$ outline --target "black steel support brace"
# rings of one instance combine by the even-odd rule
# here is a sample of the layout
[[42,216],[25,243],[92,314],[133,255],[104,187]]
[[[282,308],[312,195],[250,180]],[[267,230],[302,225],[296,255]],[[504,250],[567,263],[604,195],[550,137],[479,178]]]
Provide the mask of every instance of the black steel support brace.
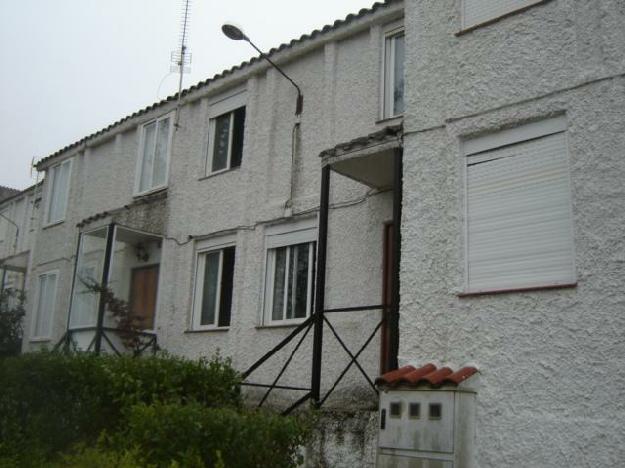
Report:
[[[115,233],[115,224],[111,223],[108,227],[104,261],[101,282],[102,287],[107,287],[110,267],[110,263]],[[103,329],[105,310],[105,301],[102,294],[100,294],[98,308],[98,315],[95,335],[94,350],[96,354],[100,354],[103,334],[104,333]]]
[[390,351],[388,355],[387,369],[392,370],[397,369],[398,365],[399,339],[399,316],[400,294],[401,240],[401,228],[403,184],[402,180],[403,168],[403,149],[399,148],[395,150],[394,159],[393,200],[393,243],[392,266],[393,279],[392,280],[392,307],[389,316],[390,346]]
[[315,305],[314,321],[313,349],[311,379],[311,398],[315,407],[320,407],[321,368],[322,362],[323,330],[323,318],[325,306],[325,290],[327,243],[329,206],[330,178],[331,168],[327,165],[322,168],[321,180],[320,203],[317,250]]

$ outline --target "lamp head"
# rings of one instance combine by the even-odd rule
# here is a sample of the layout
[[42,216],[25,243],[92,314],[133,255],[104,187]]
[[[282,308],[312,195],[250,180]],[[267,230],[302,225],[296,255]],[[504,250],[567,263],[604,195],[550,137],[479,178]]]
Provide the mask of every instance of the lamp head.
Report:
[[234,40],[244,40],[248,41],[249,40],[240,28],[232,24],[225,23],[222,27],[222,31],[229,39]]

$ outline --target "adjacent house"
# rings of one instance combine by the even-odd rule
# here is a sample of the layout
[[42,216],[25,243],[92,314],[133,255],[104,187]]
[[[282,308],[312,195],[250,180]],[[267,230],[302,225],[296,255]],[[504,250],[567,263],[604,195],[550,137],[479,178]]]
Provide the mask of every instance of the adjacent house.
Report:
[[[267,62],[257,57],[183,91],[179,108],[176,95],[137,112],[38,161],[37,168],[45,174],[27,278],[28,308],[24,351],[61,346],[106,352],[126,352],[116,318],[88,284],[98,282],[129,303],[146,353],[158,347],[193,358],[221,353],[245,374],[249,400],[289,411],[309,400],[323,411],[324,429],[308,453],[309,461],[324,466],[374,466],[379,443],[378,466],[619,466],[623,464],[625,355],[625,184],[625,10],[620,0],[581,2],[573,0],[388,0],[273,49],[268,54],[304,93],[303,112],[294,114],[297,90]],[[414,440],[398,440],[414,427],[420,435]],[[392,438],[381,431],[404,427]]]
[[[28,279],[27,274],[29,270],[30,256],[34,246],[36,232],[38,228],[39,216],[40,185],[36,184],[22,191],[0,187],[0,289],[4,290],[23,291]],[[11,300],[18,300],[16,296]]]

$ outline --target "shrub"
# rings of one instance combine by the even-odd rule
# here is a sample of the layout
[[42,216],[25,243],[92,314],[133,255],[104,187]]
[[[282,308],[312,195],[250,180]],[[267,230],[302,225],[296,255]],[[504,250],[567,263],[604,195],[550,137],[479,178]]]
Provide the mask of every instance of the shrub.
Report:
[[66,354],[41,352],[0,360],[0,452],[8,459],[14,454],[22,454],[28,450],[41,452],[44,458],[80,442],[92,444],[103,430],[116,431],[134,404],[196,402],[207,407],[240,405],[237,374],[226,361],[220,359],[192,361],[171,357],[134,358],[127,356],[98,356],[91,354]]
[[18,355],[20,351],[23,331],[22,322],[25,313],[23,305],[24,301],[24,294],[20,291],[12,289],[5,289],[0,291],[0,358]]
[[309,431],[308,426],[300,417],[286,417],[267,412],[255,411],[242,412],[231,408],[208,408],[196,403],[184,405],[156,403],[152,405],[137,405],[132,408],[126,429],[110,438],[109,444],[127,450],[138,447],[144,464],[167,468],[173,463],[182,466],[224,466],[230,468],[263,467],[296,467],[301,461],[298,456],[298,449],[304,442]]

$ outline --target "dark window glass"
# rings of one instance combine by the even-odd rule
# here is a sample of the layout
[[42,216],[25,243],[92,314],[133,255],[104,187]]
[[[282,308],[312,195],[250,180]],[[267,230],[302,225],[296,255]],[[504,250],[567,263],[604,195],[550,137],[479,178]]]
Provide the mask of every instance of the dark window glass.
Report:
[[287,247],[281,247],[275,250],[275,261],[274,284],[273,297],[272,320],[283,320],[284,297],[285,279],[287,252]]
[[409,414],[411,418],[419,418],[420,416],[420,404],[418,403],[410,403],[409,410]]
[[401,414],[402,406],[401,402],[391,402],[390,405],[390,416],[393,417],[401,417]]
[[442,415],[442,405],[439,403],[431,403],[429,406],[429,418],[432,419],[441,419]]
[[294,300],[295,312],[294,316],[297,318],[302,318],[306,317],[308,294],[308,291],[309,250],[312,244],[308,243],[295,246],[295,254],[292,256],[295,261],[294,270],[296,271],[295,286],[295,295]]
[[399,114],[404,112],[404,37],[403,33],[394,38],[395,44],[394,70],[393,97],[393,106],[394,114]]
[[223,250],[222,278],[221,285],[220,308],[219,315],[218,326],[229,326],[230,322],[232,301],[233,281],[235,258],[235,247],[228,247]]
[[246,107],[241,107],[234,111],[233,133],[232,142],[231,168],[239,167],[241,164],[244,140],[244,130],[246,111]]
[[215,172],[227,168],[230,139],[230,113],[218,117],[215,122],[215,126],[213,148],[213,152],[212,171]]
[[216,303],[220,256],[220,252],[219,251],[206,254],[205,260],[205,265],[203,291],[202,298],[201,321],[200,320],[201,325],[212,325],[215,323]]

